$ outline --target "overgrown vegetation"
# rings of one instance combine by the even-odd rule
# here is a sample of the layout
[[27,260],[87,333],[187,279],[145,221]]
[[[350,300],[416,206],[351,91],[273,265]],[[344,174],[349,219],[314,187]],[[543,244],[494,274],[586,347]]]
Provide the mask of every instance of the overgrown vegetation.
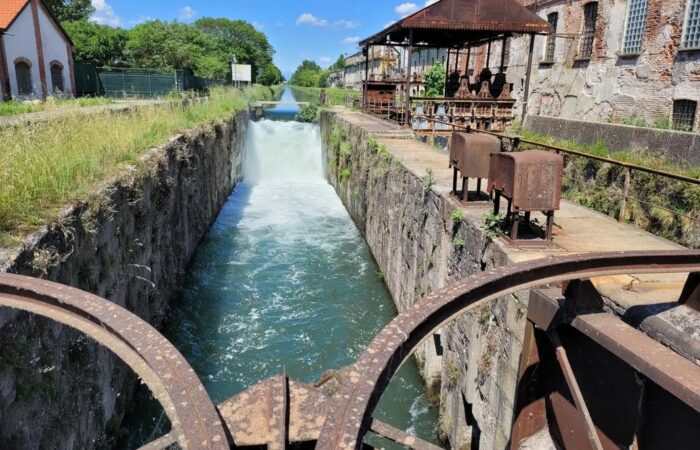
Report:
[[7,128],[0,130],[0,189],[0,245],[15,243],[27,233],[50,221],[57,219],[59,213],[68,203],[88,197],[98,184],[119,172],[129,165],[139,167],[140,157],[147,150],[164,143],[174,134],[218,118],[226,117],[246,107],[251,100],[272,99],[273,91],[268,87],[254,86],[244,90],[218,88],[213,90],[210,102],[180,108],[162,107],[141,109],[133,113],[116,115],[108,113],[96,114],[87,120],[83,117],[68,117],[31,126]]
[[0,116],[9,116],[29,113],[67,109],[79,107],[96,106],[114,103],[112,99],[98,97],[92,98],[64,99],[54,97],[50,97],[44,102],[32,102],[22,103],[14,101],[4,102],[0,102]]
[[442,63],[436,62],[427,72],[425,76],[425,80],[427,84],[426,95],[428,97],[441,97],[444,95],[445,81],[445,77],[446,77],[444,65]]
[[[654,234],[692,248],[700,248],[700,186],[639,171],[632,171],[624,215],[621,219],[627,169],[614,164],[597,161],[584,157],[564,154],[565,168],[563,187],[564,197],[610,216],[633,224]],[[588,147],[571,141],[559,141],[551,137],[539,135],[526,130],[517,131],[525,139],[561,147],[632,164],[695,178],[700,178],[700,167],[677,166],[662,155],[646,152],[633,151],[613,152],[602,141]]]
[[[327,106],[342,106],[346,104],[347,97],[359,97],[360,93],[354,90],[339,88],[325,88],[327,100]],[[321,88],[311,87],[303,87],[292,85],[290,88],[294,96],[297,101],[319,104],[320,100]]]
[[296,121],[307,123],[317,123],[319,118],[319,107],[314,104],[309,104],[309,105],[301,107],[295,118]]

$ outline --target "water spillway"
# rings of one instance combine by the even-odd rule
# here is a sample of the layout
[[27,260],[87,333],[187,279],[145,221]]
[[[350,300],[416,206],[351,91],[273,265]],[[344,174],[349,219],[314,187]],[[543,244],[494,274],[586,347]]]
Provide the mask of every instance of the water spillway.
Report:
[[[191,363],[215,402],[219,403],[286,369],[290,378],[310,383],[318,380],[328,369],[339,369],[352,363],[372,339],[396,314],[392,300],[366,244],[333,189],[324,178],[319,130],[317,126],[288,121],[265,120],[250,124],[244,167],[245,179],[238,185],[202,244],[186,277],[180,298],[174,306],[165,334]],[[435,440],[436,413],[429,407],[415,366],[410,362],[396,377],[375,414],[378,418],[429,440]],[[124,448],[135,448],[167,431],[164,415],[153,402],[144,397],[128,420],[130,431]]]

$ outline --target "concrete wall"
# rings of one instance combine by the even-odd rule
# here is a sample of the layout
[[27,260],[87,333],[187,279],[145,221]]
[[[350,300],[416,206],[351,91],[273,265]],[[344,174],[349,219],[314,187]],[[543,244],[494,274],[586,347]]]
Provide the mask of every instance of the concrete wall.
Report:
[[551,117],[528,115],[525,122],[525,128],[532,131],[564,140],[572,140],[584,145],[590,145],[600,142],[605,142],[612,151],[649,151],[667,156],[671,161],[681,165],[700,165],[700,134],[611,124],[570,120]]
[[[33,236],[19,249],[0,249],[0,270],[48,279],[89,291],[125,307],[156,326],[162,325],[170,300],[176,295],[180,280],[204,235],[209,229],[240,176],[248,115],[242,112],[235,117],[198,128],[148,153],[137,167],[126,170],[115,180],[108,183],[87,202],[74,205],[54,224]],[[130,370],[108,351],[79,333],[45,319],[12,310],[0,309],[0,448],[10,450],[111,448],[111,433],[116,432],[131,397],[136,380]]]
[[[363,234],[384,276],[397,308],[402,312],[431,292],[475,273],[506,264],[507,255],[505,250],[484,235],[483,216],[466,214],[462,220],[454,220],[452,215],[457,207],[446,195],[427,186],[425,175],[412,172],[385,151],[370,149],[367,132],[327,110],[321,114],[321,127],[328,177],[358,227]],[[495,301],[488,307],[468,313],[440,332],[444,353],[440,358],[431,339],[416,355],[429,390],[429,398],[440,405],[440,433],[450,441],[452,448],[468,448],[472,443],[472,432],[478,428],[481,432],[479,444],[474,449],[505,449],[510,436],[520,351],[524,330],[527,293]],[[334,147],[334,133],[346,136],[352,146],[352,154],[340,154]]]
[[[19,100],[26,100],[32,98],[40,98],[42,95],[42,90],[38,56],[34,28],[33,18],[31,5],[27,5],[4,36],[6,55],[12,98]],[[31,96],[20,97],[18,94],[18,88],[14,62],[18,58],[27,58],[31,63],[31,70],[33,89],[34,94]]]

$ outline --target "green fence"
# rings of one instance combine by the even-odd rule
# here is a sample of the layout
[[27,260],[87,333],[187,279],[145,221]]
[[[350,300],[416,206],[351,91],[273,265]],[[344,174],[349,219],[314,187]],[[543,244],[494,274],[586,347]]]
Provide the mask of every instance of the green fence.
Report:
[[152,69],[128,68],[97,68],[93,64],[85,62],[77,62],[75,68],[77,94],[84,96],[105,96],[117,98],[151,98],[164,96],[172,92],[197,91],[204,91],[211,87],[227,84],[225,80],[208,79],[195,76],[192,70],[186,69],[175,71]]

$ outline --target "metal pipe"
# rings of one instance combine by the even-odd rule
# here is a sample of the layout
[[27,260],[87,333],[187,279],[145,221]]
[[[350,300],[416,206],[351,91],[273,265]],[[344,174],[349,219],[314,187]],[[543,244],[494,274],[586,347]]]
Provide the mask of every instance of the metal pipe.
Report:
[[407,54],[407,59],[406,76],[407,74],[405,97],[405,113],[404,115],[406,124],[410,125],[410,118],[411,114],[410,107],[411,107],[410,100],[411,78],[411,73],[413,45],[413,30],[409,30],[409,44]]
[[369,52],[372,46],[364,47],[365,59],[365,74],[363,86],[363,111],[365,112],[367,111],[368,89],[368,85],[369,77],[368,79],[369,65]]
[[450,74],[450,63],[451,49],[449,48],[448,47],[447,52],[445,76],[444,90],[443,94],[446,98],[447,94],[447,90]]
[[[633,170],[639,171],[697,185],[700,185],[700,179],[676,174],[664,171],[637,165],[577,151],[554,145],[544,144],[539,142],[499,133],[482,130],[476,130],[476,132],[483,133],[506,139],[517,139],[519,143],[523,143],[537,146],[548,150],[570,154],[575,156],[579,156]],[[454,128],[470,131],[470,127],[452,123],[441,121],[437,119],[426,117],[426,120],[451,126]]]
[[491,45],[492,41],[490,39],[488,42],[487,51],[487,55],[486,68],[490,68],[491,47]]
[[502,41],[502,50],[501,55],[500,72],[502,73],[504,72],[505,64],[506,46],[508,37],[505,34]]
[[524,125],[527,113],[529,97],[530,82],[531,78],[532,67],[534,48],[535,37],[535,33],[530,33],[530,44],[528,58],[526,78],[524,90],[523,103],[523,109],[522,113],[521,124]]

